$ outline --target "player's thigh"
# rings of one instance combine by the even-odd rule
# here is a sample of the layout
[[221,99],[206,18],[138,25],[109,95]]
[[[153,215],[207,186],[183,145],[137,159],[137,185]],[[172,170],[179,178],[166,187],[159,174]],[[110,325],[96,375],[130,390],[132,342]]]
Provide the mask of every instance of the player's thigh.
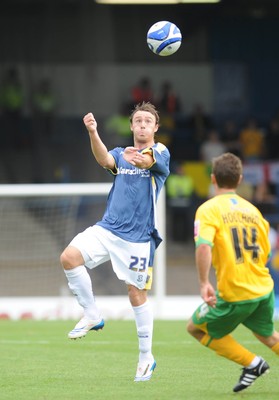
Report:
[[70,269],[77,266],[84,264],[84,260],[82,255],[80,251],[75,247],[71,245],[68,245],[62,253],[60,257],[61,264],[62,264],[65,269]]
[[84,260],[84,264],[90,269],[92,269],[110,259],[108,250],[109,240],[107,236],[109,232],[102,228],[95,225],[86,229],[82,232],[75,236],[75,238],[70,242],[69,246],[73,246],[77,248],[80,252]]

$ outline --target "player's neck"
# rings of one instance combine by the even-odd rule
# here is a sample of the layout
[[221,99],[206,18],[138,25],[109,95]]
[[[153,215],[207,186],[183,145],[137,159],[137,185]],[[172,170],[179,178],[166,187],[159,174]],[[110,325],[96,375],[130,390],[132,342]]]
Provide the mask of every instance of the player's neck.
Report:
[[227,194],[235,194],[236,192],[236,190],[232,188],[220,188],[216,187],[215,191],[216,195]]
[[151,147],[156,143],[152,140],[153,141],[143,142],[137,142],[135,141],[134,145],[135,147],[140,149],[141,150],[146,148]]

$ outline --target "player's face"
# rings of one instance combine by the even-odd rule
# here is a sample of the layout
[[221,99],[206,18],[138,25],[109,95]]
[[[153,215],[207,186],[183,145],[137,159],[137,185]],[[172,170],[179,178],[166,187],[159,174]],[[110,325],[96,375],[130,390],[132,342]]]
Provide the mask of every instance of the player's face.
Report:
[[142,143],[147,143],[154,140],[154,135],[157,131],[158,129],[158,125],[156,122],[155,116],[149,112],[145,111],[138,111],[134,114],[131,125],[131,130],[134,134],[134,137],[135,141]]

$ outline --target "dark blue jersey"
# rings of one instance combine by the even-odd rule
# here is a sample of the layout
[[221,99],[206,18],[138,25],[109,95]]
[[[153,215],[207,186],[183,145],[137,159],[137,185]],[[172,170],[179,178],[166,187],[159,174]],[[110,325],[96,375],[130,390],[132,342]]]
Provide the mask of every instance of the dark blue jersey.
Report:
[[141,169],[134,166],[123,159],[124,148],[118,147],[110,151],[115,161],[115,171],[109,171],[115,176],[113,185],[109,194],[107,203],[107,207],[103,217],[97,224],[109,230],[122,239],[132,242],[147,242],[151,240],[156,248],[161,239],[156,228],[156,210],[155,206],[159,193],[169,174],[169,167],[170,155],[168,149],[162,143],[156,143],[152,147],[141,150],[142,153],[149,152],[153,158],[153,163],[149,169]]

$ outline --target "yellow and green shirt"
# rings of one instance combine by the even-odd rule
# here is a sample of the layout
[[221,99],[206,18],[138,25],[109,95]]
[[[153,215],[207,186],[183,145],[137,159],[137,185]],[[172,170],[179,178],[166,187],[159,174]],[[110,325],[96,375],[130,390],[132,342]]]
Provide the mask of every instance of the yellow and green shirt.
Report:
[[220,297],[229,302],[244,302],[263,297],[272,291],[273,287],[273,281],[266,265],[271,251],[268,235],[269,229],[269,224],[263,217],[259,210],[249,202],[234,193],[228,193],[215,196],[207,201],[198,208],[195,218],[195,242],[197,247],[202,243],[206,243],[212,246],[212,264],[216,271],[217,287]]

